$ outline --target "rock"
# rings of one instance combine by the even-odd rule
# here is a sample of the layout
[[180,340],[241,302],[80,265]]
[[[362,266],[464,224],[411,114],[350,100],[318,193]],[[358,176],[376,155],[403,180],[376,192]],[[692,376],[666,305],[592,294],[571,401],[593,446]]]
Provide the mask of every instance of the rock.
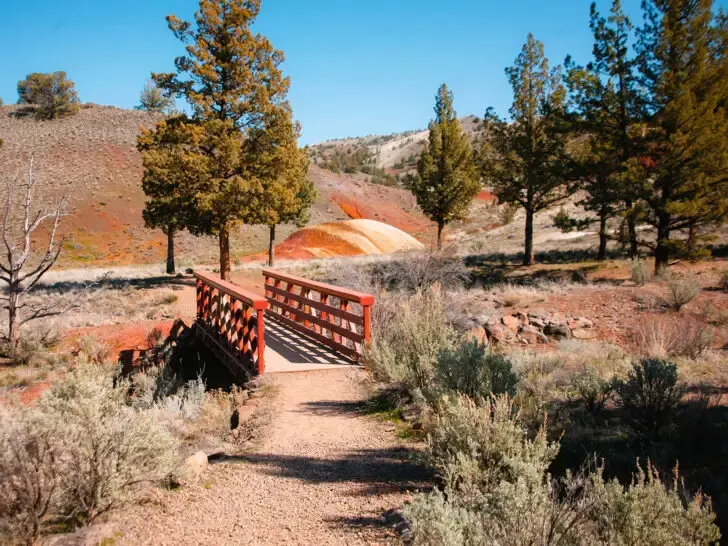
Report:
[[183,465],[187,475],[199,476],[204,471],[208,464],[208,455],[203,451],[199,451],[194,454],[186,458]]
[[521,326],[525,326],[530,324],[530,322],[528,317],[526,313],[522,312],[517,312],[515,315],[517,319],[518,319]]
[[514,333],[517,333],[520,326],[520,323],[517,317],[512,315],[507,315],[502,317],[502,323],[510,330]]
[[488,340],[496,344],[499,343],[505,343],[512,340],[514,337],[514,332],[509,329],[503,325],[499,324],[487,324],[485,327],[488,336]]
[[265,394],[263,390],[261,389],[256,389],[254,390],[249,390],[248,393],[250,399],[255,399],[262,398]]
[[597,331],[591,328],[577,328],[571,331],[572,336],[576,339],[583,340],[595,339],[598,335]]
[[583,328],[593,328],[593,322],[585,317],[574,317],[567,322],[568,326],[573,330]]
[[543,321],[545,323],[549,321],[551,317],[551,313],[543,309],[533,309],[528,312],[528,317],[531,322],[535,319]]
[[541,330],[543,330],[546,325],[546,322],[542,319],[534,317],[533,318],[529,318],[529,324],[540,329]]
[[519,336],[521,339],[525,340],[530,344],[544,344],[548,343],[548,339],[539,329],[534,326],[530,325],[522,326]]
[[484,327],[477,325],[479,326],[474,326],[464,334],[464,337],[469,340],[474,340],[482,344],[488,344],[488,339],[486,331]]
[[558,323],[550,322],[544,327],[543,332],[545,335],[559,339],[567,339],[571,337],[571,331],[565,323]]

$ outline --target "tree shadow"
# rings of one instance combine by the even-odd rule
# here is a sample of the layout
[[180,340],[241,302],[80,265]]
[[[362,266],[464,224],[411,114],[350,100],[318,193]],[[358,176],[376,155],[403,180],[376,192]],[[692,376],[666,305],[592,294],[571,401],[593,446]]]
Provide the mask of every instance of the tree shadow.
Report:
[[133,288],[139,290],[144,290],[153,289],[161,287],[195,287],[195,277],[187,276],[161,276],[133,279],[115,278],[103,279],[94,282],[72,281],[62,281],[47,283],[40,282],[34,289],[34,293],[38,294],[47,293],[63,293],[78,290],[98,289],[121,290],[129,288]]
[[321,458],[306,456],[253,453],[229,456],[221,460],[244,463],[250,465],[258,471],[272,476],[296,479],[313,484],[351,482],[360,485],[365,491],[353,491],[352,495],[372,494],[377,495],[395,491],[406,492],[430,487],[434,476],[432,470],[417,458],[415,451],[402,447],[381,449],[359,449],[351,450],[336,458]]
[[9,117],[21,119],[35,115],[36,111],[35,107],[27,105],[28,106],[22,106],[17,108],[13,111],[9,113]]

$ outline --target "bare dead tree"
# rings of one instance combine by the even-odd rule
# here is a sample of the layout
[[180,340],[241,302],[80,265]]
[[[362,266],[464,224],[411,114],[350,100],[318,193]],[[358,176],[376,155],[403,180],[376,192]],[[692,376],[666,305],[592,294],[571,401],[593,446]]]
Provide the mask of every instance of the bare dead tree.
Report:
[[[55,263],[60,253],[64,240],[57,241],[57,232],[66,203],[65,196],[60,198],[53,208],[34,207],[33,203],[35,186],[37,182],[33,175],[33,157],[31,157],[27,181],[14,190],[9,182],[7,186],[7,197],[2,219],[2,239],[6,252],[4,257],[0,255],[0,280],[7,284],[5,295],[0,295],[0,300],[7,311],[7,332],[0,335],[9,344],[11,353],[16,351],[20,328],[29,321],[62,313],[54,299],[30,303],[26,298],[43,276]],[[46,223],[51,225],[47,236],[48,240],[42,255],[34,253],[32,236],[39,227]],[[24,194],[24,200],[16,209],[13,197],[14,193]]]

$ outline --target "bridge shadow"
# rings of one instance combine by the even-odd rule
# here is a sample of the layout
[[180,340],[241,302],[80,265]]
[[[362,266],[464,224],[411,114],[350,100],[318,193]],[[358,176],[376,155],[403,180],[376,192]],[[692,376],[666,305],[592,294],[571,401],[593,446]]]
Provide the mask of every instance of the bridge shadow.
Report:
[[317,365],[353,366],[357,364],[346,357],[307,337],[266,316],[265,331],[266,355],[266,372],[302,370]]

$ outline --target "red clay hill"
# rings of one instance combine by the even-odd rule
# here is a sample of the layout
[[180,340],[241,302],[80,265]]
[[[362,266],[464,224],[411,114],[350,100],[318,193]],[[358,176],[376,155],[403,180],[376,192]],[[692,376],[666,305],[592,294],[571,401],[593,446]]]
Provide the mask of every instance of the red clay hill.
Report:
[[[31,154],[35,159],[35,176],[43,187],[38,199],[46,200],[64,193],[69,197],[69,215],[64,219],[63,228],[67,239],[59,262],[60,266],[141,264],[162,262],[167,243],[161,232],[145,229],[141,215],[145,199],[141,187],[141,158],[135,146],[140,127],[152,127],[159,117],[145,112],[88,104],[84,104],[77,115],[62,120],[40,121],[21,116],[19,107],[14,105],[0,106],[0,138],[5,142],[0,151],[3,181],[13,187],[25,179]],[[423,241],[432,231],[431,223],[417,210],[414,197],[407,190],[374,184],[312,166],[309,174],[320,193],[312,212],[312,225],[355,219],[371,219],[390,224]],[[181,234],[177,242],[178,263],[215,263],[217,245],[210,239]],[[267,228],[246,225],[232,238],[233,254],[238,260],[266,249]],[[295,231],[294,226],[279,226],[281,241]]]

